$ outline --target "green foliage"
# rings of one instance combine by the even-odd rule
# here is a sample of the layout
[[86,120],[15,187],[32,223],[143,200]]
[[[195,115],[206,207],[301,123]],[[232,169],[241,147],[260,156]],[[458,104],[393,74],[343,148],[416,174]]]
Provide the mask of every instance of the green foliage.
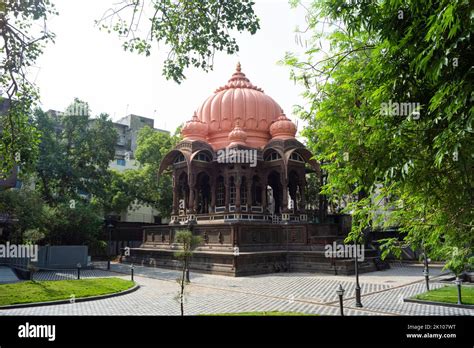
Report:
[[47,214],[49,222],[45,229],[47,230],[45,241],[50,244],[55,245],[87,245],[91,247],[95,247],[99,245],[99,241],[101,236],[104,218],[100,208],[88,202],[79,201],[72,206],[70,203],[61,203],[49,208]]
[[[416,299],[430,301],[439,302],[452,303],[457,304],[458,297],[457,288],[456,286],[446,286],[441,288],[435,289],[425,293],[419,294],[415,296]],[[462,286],[462,304],[469,305],[474,305],[474,287],[470,286]]]
[[115,144],[118,135],[107,115],[102,114],[95,118],[90,118],[88,104],[77,99],[61,114],[48,114],[39,109],[35,111],[34,124],[41,136],[39,151],[39,157],[34,173],[25,173],[21,167],[20,175],[35,182],[34,190],[25,185],[22,189],[0,192],[0,210],[9,213],[18,219],[18,223],[13,226],[14,231],[11,238],[26,242],[58,244],[87,244],[92,247],[101,248],[100,241],[103,224],[103,215],[109,182],[112,175],[108,168],[115,155]]
[[463,272],[468,271],[473,267],[474,263],[474,257],[470,252],[469,248],[448,247],[446,251],[448,254],[448,261],[445,268],[450,270],[457,276],[461,275]]
[[[170,49],[164,64],[163,73],[167,79],[172,79],[179,83],[185,79],[184,70],[190,66],[196,67],[208,71],[213,68],[213,59],[215,51],[222,51],[228,54],[235,54],[239,49],[236,40],[231,34],[231,29],[240,32],[247,31],[253,34],[259,29],[259,21],[253,10],[254,2],[247,0],[230,1],[212,0],[205,1],[197,0],[178,1],[164,0],[153,1],[137,0],[127,0],[120,4],[120,8],[107,11],[103,18],[97,22],[101,27],[109,32],[113,31],[126,40],[123,46],[125,50],[141,54],[150,55],[153,43],[165,44]],[[143,36],[137,29],[143,13],[149,10],[154,14],[149,19],[149,27]],[[131,18],[126,21],[122,18]]]
[[181,248],[179,251],[175,252],[175,256],[179,259],[187,262],[192,255],[193,251],[197,246],[203,242],[202,237],[193,235],[191,231],[187,230],[180,230],[176,231],[175,242],[179,244]]
[[[6,176],[11,170],[15,164],[20,164],[23,170],[30,170],[36,159],[38,142],[38,134],[29,119],[32,107],[38,99],[38,92],[34,84],[27,79],[27,69],[35,64],[37,58],[41,55],[44,43],[54,39],[54,34],[48,31],[45,24],[46,19],[56,14],[54,7],[49,0],[23,1],[4,0],[0,2],[0,103],[6,103],[7,108],[5,114],[0,114],[0,178]],[[36,25],[41,25],[41,31],[37,30]]]
[[0,212],[8,214],[19,221],[12,226],[12,232],[10,235],[10,240],[20,243],[31,241],[31,231],[38,231],[38,233],[44,233],[44,227],[49,222],[45,210],[46,208],[44,203],[39,194],[32,190],[27,188],[20,190],[11,189],[9,190],[0,190]]
[[[321,192],[337,199],[346,196],[354,198],[345,211],[353,214],[353,227],[349,240],[358,239],[366,228],[399,226],[404,238],[403,244],[386,239],[386,253],[407,244],[416,249],[427,249],[432,257],[448,260],[448,267],[456,268],[451,261],[460,259],[452,252],[456,247],[462,255],[472,255],[474,242],[474,208],[473,199],[474,181],[473,156],[474,150],[472,92],[473,88],[472,13],[469,2],[443,0],[435,2],[412,1],[404,2],[394,0],[348,2],[339,0],[335,1],[313,1],[308,10],[308,29],[311,34],[310,45],[302,56],[288,53],[284,62],[291,67],[291,77],[305,87],[304,95],[310,106],[297,108],[298,115],[309,123],[303,132],[311,148],[328,173],[328,182]],[[398,109],[386,107],[390,103],[397,103]],[[388,204],[379,204],[382,199],[388,199]],[[465,266],[468,259],[461,258]]]
[[63,202],[68,202],[72,199],[77,200],[84,200],[84,195],[93,196],[98,200],[105,196],[105,189],[110,179],[109,165],[115,155],[115,144],[118,136],[112,122],[106,114],[102,114],[93,119],[88,115],[88,104],[77,99],[68,108],[65,113],[57,116],[51,116],[40,110],[36,110],[35,115],[36,126],[41,135],[40,155],[36,170],[38,178],[38,188],[47,202],[54,205]]

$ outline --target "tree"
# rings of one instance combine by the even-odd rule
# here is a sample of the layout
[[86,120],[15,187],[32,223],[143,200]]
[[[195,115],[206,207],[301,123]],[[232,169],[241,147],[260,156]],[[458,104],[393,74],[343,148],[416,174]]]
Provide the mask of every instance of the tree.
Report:
[[[56,14],[54,7],[49,0],[21,1],[13,0],[2,0],[0,4],[0,105],[6,103],[6,110],[4,114],[0,114],[0,129],[2,133],[0,140],[0,178],[6,176],[15,165],[19,165],[25,170],[30,170],[36,158],[39,139],[34,127],[31,123],[29,117],[32,107],[38,99],[38,92],[34,84],[28,80],[27,69],[32,66],[42,51],[44,44],[54,39],[54,34],[49,31],[46,26],[46,19]],[[38,24],[41,28],[37,31]]]
[[[345,209],[353,215],[353,227],[348,240],[358,239],[365,229],[381,224],[399,226],[406,244],[431,249],[432,256],[448,260],[448,268],[454,258],[453,248],[459,251],[458,255],[471,255],[474,238],[473,210],[474,188],[473,152],[474,148],[472,95],[473,75],[471,64],[473,59],[470,10],[469,1],[405,2],[394,0],[374,1],[314,1],[308,9],[308,29],[313,36],[303,58],[289,53],[284,60],[292,69],[291,76],[305,87],[304,95],[309,104],[308,108],[300,107],[295,111],[310,124],[304,132],[312,149],[328,173],[328,181],[321,192],[337,198],[347,194],[357,198]],[[384,207],[379,204],[382,199],[389,199],[384,208],[392,210],[389,215],[377,213]],[[386,240],[384,245],[389,249],[400,247],[396,240]]]
[[47,231],[45,237],[46,242],[53,245],[87,245],[92,249],[100,249],[105,246],[100,241],[104,219],[101,209],[93,203],[83,201],[79,201],[73,204],[66,202],[62,202],[54,206],[48,208],[49,223],[47,227]]
[[[240,50],[236,40],[229,32],[230,30],[247,31],[253,34],[259,29],[259,21],[253,10],[254,2],[247,0],[234,0],[230,1],[214,0],[203,1],[199,0],[176,1],[164,0],[124,0],[113,9],[109,9],[97,23],[103,29],[113,32],[126,39],[123,45],[125,50],[142,54],[151,55],[152,43],[165,44],[170,48],[164,64],[163,75],[168,79],[172,79],[179,83],[185,79],[184,70],[190,66],[201,68],[206,72],[213,68],[213,58],[216,51],[223,51],[230,55]],[[142,17],[148,16],[149,21],[143,33],[139,31]],[[151,11],[152,15],[146,15],[147,11]]]
[[[45,213],[45,205],[39,194],[28,188],[23,188],[20,190],[14,189],[0,190],[0,212],[8,214],[18,220],[12,227],[9,236],[9,240],[19,243],[30,241],[32,241],[31,235],[35,230],[37,235],[44,235],[45,227],[49,222]],[[41,239],[39,237],[36,242]]]
[[40,110],[36,110],[36,127],[41,133],[40,156],[36,168],[38,179],[38,188],[46,201],[53,205],[61,203],[91,199],[102,201],[105,194],[105,189],[110,179],[110,172],[108,168],[115,155],[115,146],[118,136],[112,122],[106,114],[101,114],[96,118],[91,118],[88,112],[88,104],[76,99],[64,113],[55,116],[49,115]]
[[176,232],[175,238],[175,242],[180,244],[182,250],[175,252],[175,257],[182,261],[182,268],[181,277],[176,280],[180,285],[180,291],[178,296],[180,303],[181,315],[184,316],[184,305],[185,287],[187,283],[186,278],[186,273],[189,269],[189,265],[190,259],[193,255],[193,251],[198,245],[202,243],[202,238],[199,236],[194,236],[191,231],[187,230],[180,230]]

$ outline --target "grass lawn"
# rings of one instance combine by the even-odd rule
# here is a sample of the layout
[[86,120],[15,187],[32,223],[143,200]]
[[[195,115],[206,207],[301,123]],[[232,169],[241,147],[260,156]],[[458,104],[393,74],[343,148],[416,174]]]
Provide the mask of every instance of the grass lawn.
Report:
[[274,311],[270,311],[268,312],[243,312],[229,313],[209,314],[206,316],[312,316],[314,315],[296,312],[286,312]]
[[[452,303],[457,304],[457,286],[447,286],[442,288],[441,288],[417,295],[414,297],[415,299],[433,301],[437,302],[441,302]],[[474,286],[462,286],[461,291],[461,298],[463,304],[474,305]]]
[[28,281],[10,284],[6,284],[0,285],[0,306],[23,303],[42,302],[70,299],[72,294],[76,299],[80,298],[114,293],[126,290],[134,286],[132,281],[115,278],[97,278],[95,279],[69,280],[51,281]]

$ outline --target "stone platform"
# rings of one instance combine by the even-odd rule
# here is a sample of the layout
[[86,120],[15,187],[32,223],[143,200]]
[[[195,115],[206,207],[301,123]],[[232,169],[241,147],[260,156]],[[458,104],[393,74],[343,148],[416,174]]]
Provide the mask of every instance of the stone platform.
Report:
[[[208,273],[232,276],[240,276],[280,272],[314,272],[349,275],[354,273],[354,259],[329,258],[325,257],[325,245],[335,242],[342,244],[347,232],[338,224],[315,224],[302,222],[285,224],[234,222],[218,224],[204,224],[192,225],[193,234],[201,236],[204,242],[194,251],[190,266],[192,270]],[[181,263],[173,255],[180,247],[173,242],[176,231],[187,227],[178,225],[158,225],[144,228],[142,245],[138,248],[130,248],[130,256],[124,257],[122,261],[139,265],[177,269],[181,267]],[[365,272],[374,271],[383,266],[378,259],[375,250],[366,248],[364,261],[359,263],[359,272]]]

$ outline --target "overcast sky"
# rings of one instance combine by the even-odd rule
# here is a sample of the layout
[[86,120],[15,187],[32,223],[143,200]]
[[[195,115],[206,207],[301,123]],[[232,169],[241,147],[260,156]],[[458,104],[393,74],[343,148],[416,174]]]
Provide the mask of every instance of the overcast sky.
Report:
[[40,89],[42,109],[63,110],[76,97],[88,102],[94,115],[103,112],[110,114],[114,120],[131,113],[155,119],[155,127],[174,131],[178,125],[191,118],[193,113],[216,88],[225,84],[235,70],[236,63],[240,61],[244,72],[252,83],[260,87],[281,105],[288,117],[297,120],[291,114],[293,105],[302,103],[301,88],[289,80],[289,68],[277,64],[287,51],[297,51],[302,50],[295,41],[295,26],[304,27],[304,9],[290,9],[287,0],[257,0],[255,10],[261,22],[261,28],[255,35],[245,34],[237,35],[240,52],[232,57],[220,52],[216,55],[214,71],[207,73],[192,68],[185,72],[187,79],[179,85],[172,81],[167,81],[162,75],[163,54],[167,53],[165,47],[161,53],[147,57],[124,51],[117,35],[99,31],[94,25],[94,20],[99,19],[107,8],[118,1],[111,0],[55,0],[60,15],[49,20],[50,29],[56,34],[56,43],[48,45],[37,63],[36,82]]

